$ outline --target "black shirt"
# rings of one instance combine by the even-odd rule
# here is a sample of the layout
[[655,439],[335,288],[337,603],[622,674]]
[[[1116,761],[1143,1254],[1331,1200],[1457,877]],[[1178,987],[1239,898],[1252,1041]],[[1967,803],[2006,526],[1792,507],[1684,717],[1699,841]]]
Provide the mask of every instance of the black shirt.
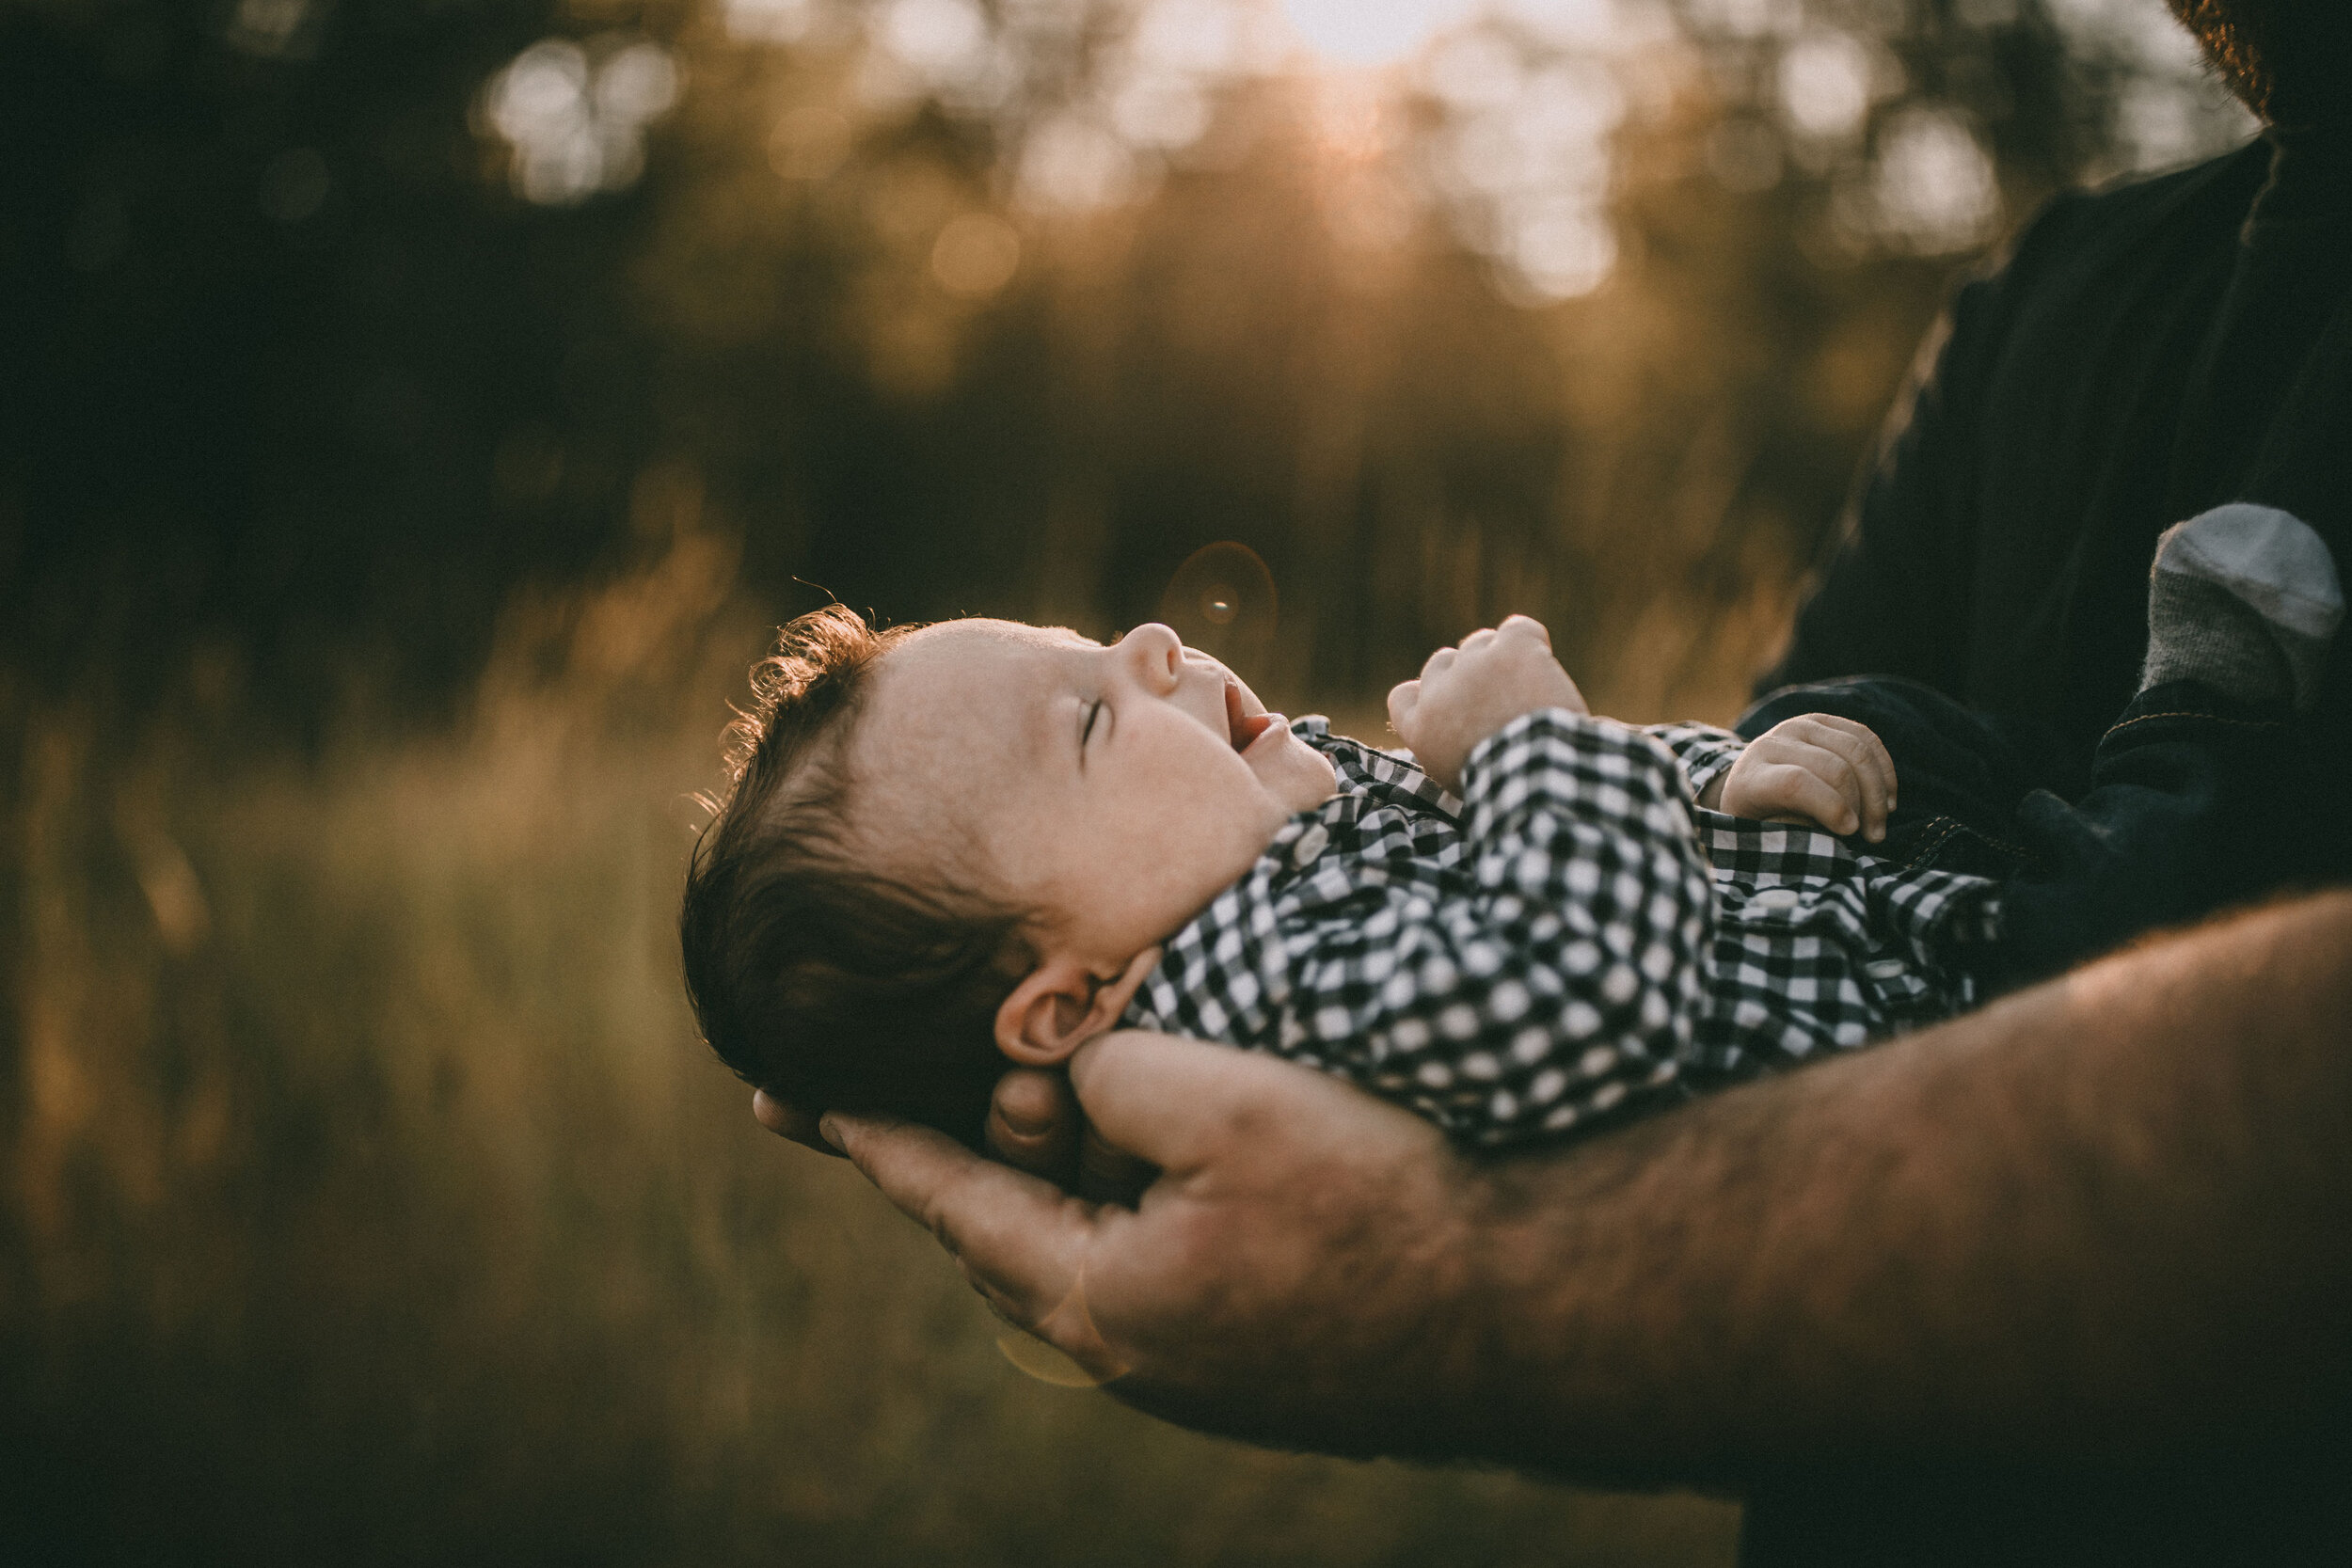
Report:
[[[2039,737],[2045,782],[2066,794],[2081,783],[2097,738],[2134,691],[2144,650],[2147,571],[2161,530],[2218,503],[2244,499],[2285,507],[2319,530],[2352,579],[2352,138],[2273,133],[2241,150],[2185,171],[2099,193],[2060,198],[2031,224],[2000,271],[1963,290],[1908,405],[1858,493],[1844,537],[1771,685],[1858,673],[1905,674],[1984,711],[2018,717]],[[2153,1472],[2091,1478],[1858,1467],[1761,1488],[1751,1501],[1744,1556],[1749,1564],[2339,1561],[2352,1534],[2352,1489],[2344,1457],[2296,1438],[2237,1443],[2218,1433],[2216,1449]],[[2338,641],[2312,725],[2315,746],[2347,759],[2352,682],[2346,638]],[[2352,878],[2352,847],[2342,833],[2314,845],[2309,866],[2318,879]]]
[[[2352,150],[2343,140],[2273,136],[2177,175],[2056,200],[2024,233],[2006,266],[1961,292],[1923,376],[1857,496],[1843,541],[1769,686],[1863,673],[1909,675],[1978,708],[2047,725],[2055,783],[2078,779],[2096,739],[2134,692],[2145,646],[2146,579],[2156,536],[2168,526],[2231,499],[2264,500],[2294,512],[2319,530],[2352,577],[2347,486],[2352,441]],[[2347,709],[2344,658],[2337,657],[2322,705],[2326,723],[2340,731]]]

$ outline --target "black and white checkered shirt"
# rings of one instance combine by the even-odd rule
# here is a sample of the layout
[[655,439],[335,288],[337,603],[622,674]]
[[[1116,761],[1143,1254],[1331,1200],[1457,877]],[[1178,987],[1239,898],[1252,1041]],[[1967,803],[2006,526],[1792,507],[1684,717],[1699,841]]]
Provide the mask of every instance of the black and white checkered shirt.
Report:
[[1964,1009],[1975,998],[1970,979],[1951,963],[1957,945],[1988,939],[1998,920],[1995,884],[1979,878],[1896,867],[1816,829],[1740,820],[1692,804],[1745,742],[1708,725],[1633,727],[1553,708],[1519,717],[1471,752],[1457,801],[1407,759],[1330,735],[1321,718],[1298,720],[1293,730],[1334,763],[1342,792],[1286,824],[1248,872],[1171,939],[1121,1023],[1264,1050],[1339,1074],[1431,1118],[1458,1140],[1488,1147],[1580,1129],[1766,1069],[1863,1044]]

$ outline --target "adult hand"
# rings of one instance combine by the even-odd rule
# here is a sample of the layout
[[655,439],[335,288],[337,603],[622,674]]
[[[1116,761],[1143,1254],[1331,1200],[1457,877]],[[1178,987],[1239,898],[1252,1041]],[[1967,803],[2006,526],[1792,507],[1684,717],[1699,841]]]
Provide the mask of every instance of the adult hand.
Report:
[[1735,1481],[1796,1466],[1897,1463],[1904,1456],[2032,1465],[2128,1463],[2272,1432],[2298,1443],[2352,1406],[2351,1057],[2341,1046],[2352,997],[2352,895],[2270,909],[2139,948],[1901,1041],[1740,1087],[1574,1147],[1470,1164],[1425,1124],[1336,1080],[1264,1056],[1141,1034],[1107,1036],[1073,1058],[1077,1096],[1105,1136],[1162,1167],[1136,1211],[1089,1203],[915,1126],[835,1115],[825,1128],[892,1200],[932,1230],[997,1310],[1106,1379],[1119,1398],[1198,1428],[1343,1453],[1488,1459],[1606,1480]]
[[1551,652],[1547,629],[1530,616],[1512,615],[1496,627],[1472,632],[1458,648],[1440,648],[1428,658],[1419,678],[1400,684],[1391,691],[1388,704],[1391,727],[1429,775],[1449,791],[1458,791],[1460,769],[1477,745],[1520,715],[1549,707],[1564,707],[1579,713],[1589,711],[1580,691]]
[[[1009,1070],[997,1082],[984,1131],[985,1144],[998,1160],[1089,1197],[1132,1199],[1154,1174],[1148,1164],[1110,1145],[1085,1119],[1066,1076],[1055,1071],[1020,1068]],[[841,1158],[842,1152],[821,1135],[818,1115],[755,1090],[753,1104],[755,1118],[771,1132],[830,1157]]]
[[[983,1132],[991,1150],[1008,1164],[1064,1184],[1075,1184],[1077,1157],[1085,1138],[1081,1117],[1066,1078],[1059,1073],[1024,1068],[1010,1069],[998,1081]],[[755,1119],[771,1132],[825,1155],[838,1157],[842,1152],[820,1134],[820,1115],[755,1090],[752,1105]],[[1109,1176],[1125,1176],[1128,1170],[1106,1150],[1088,1147],[1087,1168]]]
[[1461,1453],[1472,1439],[1447,1427],[1438,1412],[1460,1400],[1476,1338],[1467,1300],[1471,1173],[1431,1126],[1322,1073],[1225,1047],[1133,1032],[1109,1035],[1079,1051],[1070,1071],[1092,1126],[1160,1168],[1137,1209],[1089,1202],[982,1158],[927,1128],[874,1118],[829,1115],[825,1127],[880,1189],[941,1239],[980,1294],[1006,1319],[1062,1350],[1129,1402],[1196,1427],[1341,1452]]

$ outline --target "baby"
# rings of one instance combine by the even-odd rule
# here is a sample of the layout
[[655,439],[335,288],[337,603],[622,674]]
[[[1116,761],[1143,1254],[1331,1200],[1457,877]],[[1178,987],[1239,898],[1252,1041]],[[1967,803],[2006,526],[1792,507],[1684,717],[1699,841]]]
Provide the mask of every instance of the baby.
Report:
[[[976,1140],[992,1085],[1009,1063],[1051,1067],[1105,1029],[1143,1026],[1271,1051],[1349,1078],[1482,1147],[1584,1129],[1758,1069],[1857,1046],[1972,1006],[2003,936],[2002,881],[1948,866],[1940,850],[1874,855],[1897,809],[1896,765],[1869,726],[1828,711],[1790,717],[1752,740],[1703,725],[1633,728],[1592,716],[1536,622],[1518,615],[1439,653],[1391,696],[1391,721],[1411,756],[1382,752],[1269,712],[1229,670],[1152,625],[1104,646],[1070,632],[980,620],[876,632],[838,605],[794,623],[755,678],[758,704],[740,730],[735,792],[694,855],[681,922],[689,989],[707,1039],[751,1083],[803,1106],[893,1110]],[[2101,757],[2110,795],[2150,753],[2212,750],[2223,732],[2168,723],[2243,724],[2226,690],[2215,714],[2192,703],[2216,658],[2195,653],[2152,663],[2144,726]],[[2156,650],[2194,643],[2280,645],[2254,599],[2225,583],[2220,610],[2198,595]],[[2066,896],[2112,904],[2105,862],[2060,869]]]

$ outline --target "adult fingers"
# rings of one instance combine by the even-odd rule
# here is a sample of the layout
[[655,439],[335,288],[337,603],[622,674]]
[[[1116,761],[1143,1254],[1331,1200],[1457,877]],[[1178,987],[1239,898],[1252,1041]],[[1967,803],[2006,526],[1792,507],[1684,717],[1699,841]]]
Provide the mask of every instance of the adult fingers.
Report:
[[768,1095],[765,1090],[755,1090],[753,1101],[754,1117],[766,1129],[793,1142],[831,1157],[839,1157],[841,1151],[824,1140],[819,1132],[818,1115]]
[[1006,1163],[1067,1187],[1077,1170],[1075,1157],[1083,1117],[1064,1074],[1026,1068],[1007,1071],[993,1093],[984,1136],[991,1149]]
[[1089,1201],[1115,1203],[1133,1209],[1158,1172],[1152,1164],[1107,1143],[1090,1124],[1080,1141],[1078,1194]]
[[975,1154],[946,1135],[916,1124],[835,1113],[824,1118],[827,1129],[857,1166],[892,1203],[929,1230],[958,1262],[968,1279],[1009,1322],[1034,1329],[1071,1298],[1091,1227],[1091,1209],[1048,1183]]

